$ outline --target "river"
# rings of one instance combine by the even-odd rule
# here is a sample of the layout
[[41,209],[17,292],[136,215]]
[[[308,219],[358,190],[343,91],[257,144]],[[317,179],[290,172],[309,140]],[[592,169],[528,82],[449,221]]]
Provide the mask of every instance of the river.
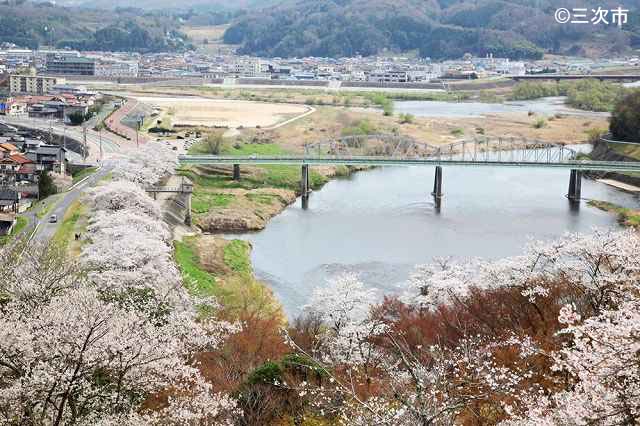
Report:
[[[569,172],[555,169],[524,169],[445,167],[443,188],[445,195],[440,213],[436,211],[430,194],[434,175],[434,167],[387,167],[356,173],[351,178],[332,181],[310,196],[309,210],[302,210],[300,200],[270,221],[265,230],[257,233],[229,237],[245,239],[253,244],[252,260],[257,278],[269,284],[291,318],[307,303],[313,289],[324,284],[328,278],[349,271],[357,273],[367,285],[385,294],[402,292],[405,282],[416,264],[430,263],[434,257],[449,256],[456,258],[480,257],[496,258],[520,254],[529,238],[548,240],[561,236],[566,232],[588,232],[594,227],[617,227],[616,216],[581,203],[579,209],[572,208],[566,198]],[[637,196],[622,192],[600,183],[584,179],[582,197],[609,201],[634,208],[640,205]]]
[[539,114],[551,115],[558,114],[576,115],[592,117],[607,117],[609,113],[592,112],[575,109],[565,105],[565,97],[549,97],[540,99],[525,101],[514,101],[499,103],[465,102],[411,101],[394,102],[394,110],[398,113],[407,113],[421,117],[453,117],[457,118],[472,117],[477,117],[487,114],[507,113],[518,112],[533,112]]
[[[252,234],[227,236],[249,240],[253,246],[252,259],[256,277],[270,285],[290,318],[301,312],[314,288],[324,285],[327,279],[348,271],[357,273],[366,285],[378,289],[380,294],[397,294],[403,291],[407,279],[416,265],[430,262],[435,257],[467,258],[472,257],[497,258],[520,254],[529,238],[549,240],[568,232],[588,232],[594,227],[617,227],[616,216],[582,204],[579,209],[571,208],[566,197],[570,172],[551,169],[523,169],[444,167],[444,197],[441,210],[436,212],[431,195],[434,167],[377,168],[354,174],[351,178],[332,181],[311,196],[308,210],[302,210],[300,200],[270,221],[265,230]],[[530,111],[551,115],[558,113],[589,116],[606,114],[582,111],[566,107],[562,96],[529,101],[492,104],[473,102],[395,102],[395,112],[431,117],[475,117],[487,114]],[[639,198],[585,178],[581,196],[631,207],[640,206]]]

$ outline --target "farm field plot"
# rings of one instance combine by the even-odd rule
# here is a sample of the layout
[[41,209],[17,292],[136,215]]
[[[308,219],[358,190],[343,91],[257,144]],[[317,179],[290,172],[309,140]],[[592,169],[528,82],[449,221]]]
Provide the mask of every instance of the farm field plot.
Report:
[[274,104],[237,100],[223,100],[193,97],[159,97],[135,96],[137,100],[164,110],[170,116],[172,125],[193,126],[200,126],[255,127],[269,127],[304,113],[308,110],[304,105]]

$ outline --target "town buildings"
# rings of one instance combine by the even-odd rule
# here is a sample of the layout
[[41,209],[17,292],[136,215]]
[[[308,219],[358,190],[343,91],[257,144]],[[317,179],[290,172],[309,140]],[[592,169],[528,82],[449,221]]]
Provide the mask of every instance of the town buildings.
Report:
[[13,48],[0,51],[0,70],[11,73],[22,67],[35,67],[40,75],[84,77],[88,79],[136,79],[140,81],[155,79],[201,78],[206,81],[231,79],[266,80],[369,82],[374,84],[405,83],[418,83],[450,78],[455,79],[513,76],[542,72],[575,73],[588,74],[612,68],[640,66],[640,59],[636,57],[609,59],[554,58],[535,61],[516,61],[505,58],[496,58],[491,53],[482,58],[469,55],[462,59],[437,62],[424,58],[396,55],[342,58],[260,58],[238,55],[226,50],[213,54],[197,52],[130,53],[122,52],[82,52],[67,50],[44,49],[33,51],[26,49]]
[[63,56],[52,54],[47,57],[46,64],[46,70],[47,74],[60,75],[87,76],[92,76],[96,75],[96,63],[94,59],[78,56]]
[[27,73],[21,73],[11,74],[9,78],[9,86],[11,94],[24,94],[43,95],[49,92],[58,84],[64,83],[64,78],[36,75],[36,71],[34,68],[30,68]]

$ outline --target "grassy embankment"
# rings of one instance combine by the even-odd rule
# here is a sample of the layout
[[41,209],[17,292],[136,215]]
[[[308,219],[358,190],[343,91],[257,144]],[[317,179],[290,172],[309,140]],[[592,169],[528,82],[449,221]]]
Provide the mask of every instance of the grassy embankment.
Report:
[[73,256],[79,256],[82,244],[82,240],[75,240],[75,234],[82,234],[86,231],[87,223],[87,207],[79,201],[75,201],[67,210],[63,218],[61,223],[53,237],[52,242],[60,248],[66,251]]
[[609,202],[596,200],[592,200],[588,202],[588,205],[595,207],[601,210],[616,214],[618,215],[618,222],[622,225],[636,228],[640,226],[640,210],[628,208],[621,207],[615,204]]
[[[249,190],[261,188],[273,188],[284,189],[298,192],[300,185],[300,171],[297,167],[276,165],[265,165],[251,168],[243,167],[249,171],[243,173],[241,180],[237,181],[232,179],[230,173],[221,174],[209,173],[204,174],[191,167],[185,167],[179,170],[180,174],[188,177],[194,182],[193,211],[196,217],[200,214],[205,214],[214,209],[229,207],[234,201],[237,195],[223,192],[230,189],[244,189]],[[221,151],[223,155],[244,156],[255,154],[260,155],[280,155],[287,154],[286,150],[274,143],[256,144],[239,144],[231,145],[226,142]],[[318,188],[327,182],[327,178],[312,170],[310,178],[312,188]],[[210,153],[205,142],[198,145],[194,145],[189,152],[193,154]]]
[[48,197],[39,201],[30,208],[33,210],[37,210],[36,216],[41,219],[48,216],[53,210],[57,204],[62,198],[64,194],[60,192],[59,194],[55,194]]
[[77,172],[72,175],[73,179],[73,184],[75,184],[79,182],[83,179],[95,173],[98,169],[97,167],[90,167],[81,170]]
[[[269,289],[254,278],[250,260],[250,247],[248,243],[238,240],[228,241],[210,236],[186,237],[181,241],[175,242],[175,257],[186,283],[191,291],[198,295],[217,297],[225,312],[233,317],[244,315],[248,312],[266,318],[278,317],[284,319],[281,307]],[[232,192],[237,189],[247,190],[275,188],[297,191],[299,187],[300,171],[295,167],[266,165],[245,170],[240,181],[234,181],[229,173],[220,174],[212,173],[203,174],[189,167],[181,169],[180,173],[191,178],[194,183],[194,192],[192,202],[192,210],[195,221],[213,211],[232,208],[239,209],[250,209],[259,214],[260,209],[275,202],[278,194],[260,193]],[[225,142],[220,151],[226,155],[280,155],[286,153],[284,149],[273,143],[259,144],[232,144]],[[311,177],[312,185],[318,187],[326,182],[326,178],[312,171]],[[193,147],[191,153],[205,153],[210,152],[206,142]]]
[[0,246],[6,245],[15,239],[17,235],[21,233],[28,224],[29,222],[27,218],[19,215],[16,219],[16,223],[10,234],[4,236],[0,236]]
[[239,240],[230,241],[208,236],[186,237],[181,241],[174,242],[175,250],[175,258],[181,271],[185,284],[193,294],[204,297],[215,297],[221,305],[226,315],[235,318],[245,315],[250,315],[265,318],[279,317],[284,323],[285,318],[280,305],[267,287],[254,278],[250,258],[251,247],[247,242]]

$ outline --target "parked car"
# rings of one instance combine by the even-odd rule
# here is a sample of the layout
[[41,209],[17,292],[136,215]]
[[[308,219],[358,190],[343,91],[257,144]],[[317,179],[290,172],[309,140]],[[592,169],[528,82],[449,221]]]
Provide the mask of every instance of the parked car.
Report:
[[57,223],[58,217],[57,219],[57,215],[53,214],[55,215],[51,215],[49,219],[49,223]]

